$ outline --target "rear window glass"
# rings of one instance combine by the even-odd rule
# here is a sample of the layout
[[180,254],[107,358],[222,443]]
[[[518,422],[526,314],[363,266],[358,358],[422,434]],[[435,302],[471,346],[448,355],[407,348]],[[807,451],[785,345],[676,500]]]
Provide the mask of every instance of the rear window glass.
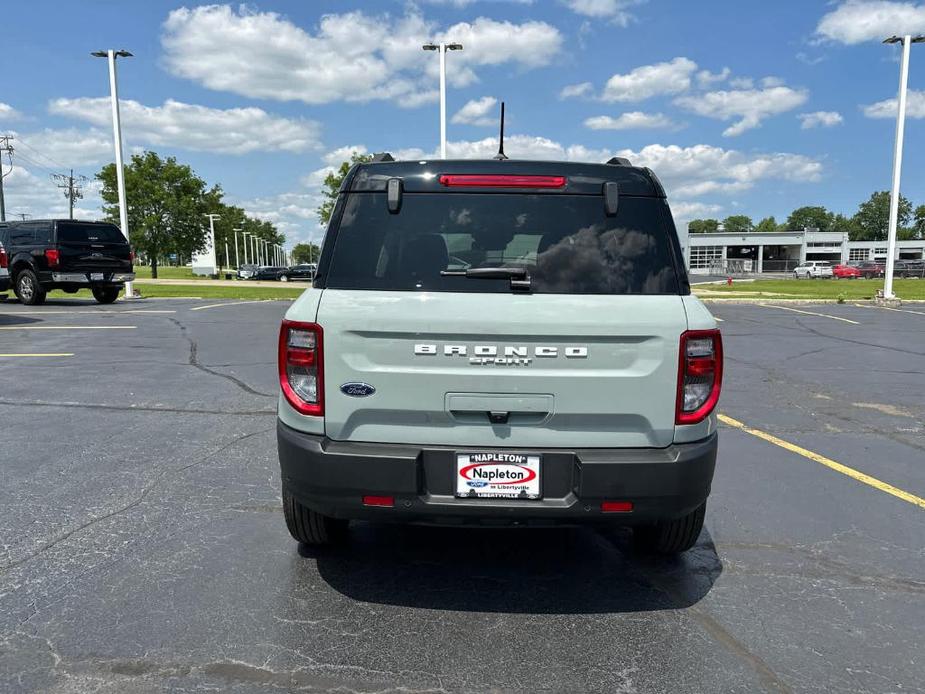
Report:
[[386,196],[378,192],[348,195],[337,232],[326,284],[329,288],[471,292],[511,292],[509,279],[478,279],[441,275],[441,271],[496,267],[526,267],[534,293],[577,294],[678,294],[680,289],[671,254],[663,199],[622,196],[616,217],[606,217],[602,196],[432,193],[405,194],[400,214],[388,214]]
[[112,225],[92,224],[85,224],[69,222],[62,222],[57,224],[57,238],[59,243],[124,243],[125,239],[118,228]]

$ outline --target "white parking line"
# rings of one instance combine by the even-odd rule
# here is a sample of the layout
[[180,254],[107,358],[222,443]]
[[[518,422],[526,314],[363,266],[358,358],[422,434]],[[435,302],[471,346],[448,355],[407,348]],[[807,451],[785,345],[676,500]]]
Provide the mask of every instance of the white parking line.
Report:
[[909,313],[917,315],[925,315],[925,312],[908,310],[909,309],[900,309],[889,307],[881,306],[867,305],[855,304],[855,306],[865,308],[879,309],[891,311]]
[[262,303],[269,301],[273,301],[273,299],[268,300],[251,300],[207,305],[195,307],[190,309],[192,311],[197,311],[220,307],[241,305],[245,304]]
[[857,321],[851,320],[846,318],[820,313],[776,305],[766,304],[756,304],[768,308],[774,308],[787,311],[797,312],[802,314],[828,318],[856,325],[861,324]]
[[70,357],[74,356],[74,353],[0,353],[0,358],[11,358],[34,357]]
[[716,316],[713,316],[714,320],[718,321],[719,322],[724,322],[724,319],[720,318]]
[[22,330],[111,330],[136,329],[138,326],[32,326],[0,326],[0,330],[7,330],[11,331]]
[[157,310],[135,309],[127,310],[32,310],[15,311],[4,315],[56,315],[63,314],[67,315],[78,314],[92,315],[99,314],[108,314],[106,315],[130,313],[173,314],[176,310]]

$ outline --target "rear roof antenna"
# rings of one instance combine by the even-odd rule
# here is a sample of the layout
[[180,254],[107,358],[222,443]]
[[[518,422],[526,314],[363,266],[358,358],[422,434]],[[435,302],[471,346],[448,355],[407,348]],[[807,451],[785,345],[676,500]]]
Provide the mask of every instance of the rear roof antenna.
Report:
[[507,160],[508,158],[504,152],[504,131],[505,109],[505,104],[502,100],[501,105],[500,130],[499,145],[499,150],[494,159],[499,160]]

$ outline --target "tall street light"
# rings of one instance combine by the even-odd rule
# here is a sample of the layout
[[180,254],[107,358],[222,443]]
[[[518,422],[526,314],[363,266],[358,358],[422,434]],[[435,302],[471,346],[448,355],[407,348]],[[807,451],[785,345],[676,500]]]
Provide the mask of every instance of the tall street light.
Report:
[[237,271],[240,267],[239,256],[238,233],[243,230],[240,228],[233,228],[232,230],[234,234],[235,260],[235,268]]
[[[108,60],[111,96],[111,104],[113,127],[116,171],[120,216],[120,224],[123,235],[130,244],[129,234],[123,164],[121,126],[117,82],[116,57],[133,57],[129,51],[108,49],[92,52],[91,56],[109,59]],[[134,297],[133,282],[125,282],[125,297]]]
[[908,34],[902,37],[894,36],[887,39],[883,42],[889,44],[902,43],[902,53],[898,100],[896,133],[894,153],[892,188],[890,202],[888,245],[883,296],[887,299],[894,299],[893,288],[894,260],[898,220],[898,209],[900,194],[900,185],[907,90],[909,63],[911,43],[925,43],[925,35],[913,36]]
[[439,51],[440,93],[440,138],[441,158],[446,160],[446,52],[449,50],[454,51],[463,49],[462,44],[456,43],[446,43],[442,42],[438,44],[430,43],[422,45],[422,49],[426,51]]

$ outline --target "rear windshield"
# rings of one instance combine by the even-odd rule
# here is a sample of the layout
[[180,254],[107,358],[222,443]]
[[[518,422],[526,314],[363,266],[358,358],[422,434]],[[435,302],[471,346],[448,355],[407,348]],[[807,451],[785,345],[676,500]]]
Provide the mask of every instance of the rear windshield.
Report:
[[112,225],[96,224],[86,224],[70,222],[58,222],[57,227],[57,239],[59,243],[125,243],[125,239],[118,228]]
[[671,254],[667,211],[663,199],[621,196],[617,216],[607,217],[601,196],[559,195],[425,193],[404,195],[400,214],[389,214],[384,193],[363,193],[348,195],[337,232],[326,287],[348,289],[473,292],[511,292],[509,279],[477,279],[441,275],[441,271],[494,267],[526,267],[534,293],[575,294],[679,294],[679,284]]

